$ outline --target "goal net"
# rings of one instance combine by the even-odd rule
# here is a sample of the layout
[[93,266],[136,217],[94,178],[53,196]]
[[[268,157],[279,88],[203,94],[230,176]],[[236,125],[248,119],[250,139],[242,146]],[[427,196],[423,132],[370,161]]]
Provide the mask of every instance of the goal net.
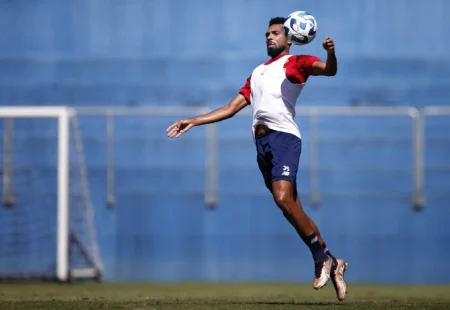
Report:
[[19,279],[34,279],[68,281],[76,279],[101,279],[102,268],[95,231],[93,212],[89,190],[83,146],[76,115],[73,110],[63,107],[0,107],[0,158],[2,179],[0,183],[2,204],[0,208],[0,279],[14,280]]

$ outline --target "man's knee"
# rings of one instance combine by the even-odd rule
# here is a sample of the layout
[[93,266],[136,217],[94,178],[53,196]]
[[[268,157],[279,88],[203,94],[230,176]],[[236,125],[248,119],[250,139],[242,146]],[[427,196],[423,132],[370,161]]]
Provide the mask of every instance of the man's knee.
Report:
[[273,197],[275,202],[280,209],[284,212],[291,213],[291,210],[294,206],[295,202],[293,199],[293,185],[290,181],[281,180],[273,183],[272,187],[273,189]]
[[292,194],[290,194],[285,191],[279,191],[273,193],[274,200],[278,207],[284,212],[289,212],[292,207],[293,202],[292,198]]
[[297,193],[296,184],[286,180],[279,180],[272,183],[272,194],[275,202],[280,209],[285,213],[291,213],[293,208],[300,208],[302,211],[302,207],[299,202]]

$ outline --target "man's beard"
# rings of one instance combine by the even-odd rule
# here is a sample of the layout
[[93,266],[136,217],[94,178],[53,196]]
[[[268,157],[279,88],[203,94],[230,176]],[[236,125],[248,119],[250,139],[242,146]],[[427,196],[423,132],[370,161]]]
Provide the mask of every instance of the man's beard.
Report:
[[285,48],[283,47],[268,47],[267,50],[268,56],[272,57],[273,58],[277,56],[285,50]]

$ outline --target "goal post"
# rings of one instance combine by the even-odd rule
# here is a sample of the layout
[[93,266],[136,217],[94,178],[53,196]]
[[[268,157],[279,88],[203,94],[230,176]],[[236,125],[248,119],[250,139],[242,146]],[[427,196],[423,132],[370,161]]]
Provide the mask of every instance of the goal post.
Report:
[[[76,110],[66,107],[38,107],[30,106],[14,107],[6,106],[0,108],[0,119],[4,121],[8,119],[14,121],[18,119],[56,119],[57,124],[56,153],[56,205],[54,209],[56,213],[56,234],[55,238],[56,244],[56,254],[53,275],[49,277],[54,278],[59,281],[68,281],[77,278],[101,278],[101,264],[98,257],[88,257],[91,253],[82,248],[85,247],[77,236],[76,232],[71,231],[70,222],[70,177],[70,163],[71,119],[76,117]],[[84,253],[85,259],[91,263],[88,268],[71,269],[70,262],[71,243],[78,247],[80,252]],[[0,267],[0,279],[5,278],[11,279],[30,278],[39,278],[36,273],[18,272],[17,271],[11,272]],[[85,219],[83,225],[79,225],[78,231],[85,230],[94,229],[93,223],[88,224]],[[90,208],[90,198],[88,194],[83,200],[83,204]],[[3,184],[3,193],[7,192],[9,187],[15,186],[11,184]],[[81,178],[86,178],[86,173],[80,173]],[[97,247],[96,240],[91,240],[95,248]],[[5,160],[6,156],[3,156],[4,162],[4,169],[3,173],[5,173]],[[79,208],[80,212],[85,212],[84,208]],[[84,160],[82,160],[80,165],[84,165]],[[81,179],[81,183],[88,181]],[[5,140],[7,133],[4,131]],[[76,141],[79,145],[82,141]],[[79,156],[85,156],[82,154],[76,154]],[[30,239],[33,232],[30,232]],[[8,152],[4,148],[3,152]],[[85,169],[85,167],[80,167],[80,169]],[[88,217],[83,215],[83,219]],[[77,139],[81,139],[79,135]],[[0,259],[2,255],[0,252]]]

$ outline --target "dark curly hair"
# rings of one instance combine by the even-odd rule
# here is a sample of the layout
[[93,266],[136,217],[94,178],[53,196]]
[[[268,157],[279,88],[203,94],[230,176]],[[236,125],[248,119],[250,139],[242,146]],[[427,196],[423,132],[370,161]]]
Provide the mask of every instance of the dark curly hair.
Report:
[[285,24],[283,23],[287,20],[286,19],[285,17],[273,17],[275,18],[271,18],[269,22],[269,27],[276,24]]

